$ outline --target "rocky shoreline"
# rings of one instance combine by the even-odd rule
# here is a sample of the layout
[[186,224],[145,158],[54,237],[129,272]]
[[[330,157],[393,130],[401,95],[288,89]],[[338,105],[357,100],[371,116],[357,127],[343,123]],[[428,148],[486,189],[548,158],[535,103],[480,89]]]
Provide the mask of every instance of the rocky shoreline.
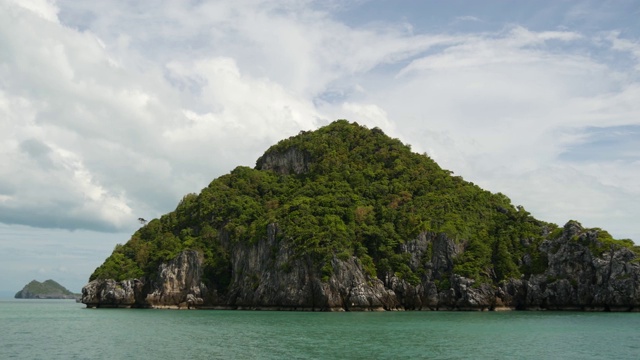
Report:
[[110,279],[94,280],[82,288],[82,302],[91,308],[121,307],[127,308],[211,309],[322,311],[394,311],[398,310],[449,311],[560,310],[583,311],[640,311],[640,266],[637,255],[627,248],[612,246],[600,254],[594,253],[594,249],[602,247],[595,230],[586,230],[576,222],[568,222],[559,238],[542,242],[539,249],[546,259],[547,265],[544,270],[527,278],[509,279],[498,284],[477,283],[473,280],[453,273],[454,259],[464,252],[464,243],[457,243],[444,235],[425,232],[403,245],[403,251],[409,254],[412,270],[422,273],[419,284],[413,284],[392,274],[386,274],[380,278],[368,276],[358,258],[354,256],[346,259],[333,258],[331,265],[333,271],[328,280],[322,281],[321,271],[310,259],[293,257],[287,243],[275,234],[279,231],[276,224],[270,224],[266,239],[255,244],[228,244],[231,256],[231,284],[224,290],[203,282],[203,256],[196,251],[184,251],[171,261],[160,265],[156,277],[115,281]]

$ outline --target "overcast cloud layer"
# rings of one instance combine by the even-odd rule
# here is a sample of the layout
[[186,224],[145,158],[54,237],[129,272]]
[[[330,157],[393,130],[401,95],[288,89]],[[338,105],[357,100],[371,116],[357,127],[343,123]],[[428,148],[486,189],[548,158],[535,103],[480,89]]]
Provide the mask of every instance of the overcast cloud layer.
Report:
[[540,219],[561,224],[573,218],[590,227],[604,227],[616,237],[640,240],[640,181],[640,30],[634,19],[640,18],[640,5],[634,2],[532,2],[510,9],[488,1],[483,8],[472,2],[455,2],[451,5],[379,1],[328,2],[300,1],[112,1],[106,2],[0,0],[0,273],[0,289],[17,290],[33,278],[65,279],[76,292],[117,243],[125,242],[138,225],[137,217],[153,218],[170,211],[187,192],[198,192],[213,179],[240,165],[252,166],[264,150],[281,139],[344,118],[372,127],[377,126],[435,159],[440,165],[493,192],[502,192]]

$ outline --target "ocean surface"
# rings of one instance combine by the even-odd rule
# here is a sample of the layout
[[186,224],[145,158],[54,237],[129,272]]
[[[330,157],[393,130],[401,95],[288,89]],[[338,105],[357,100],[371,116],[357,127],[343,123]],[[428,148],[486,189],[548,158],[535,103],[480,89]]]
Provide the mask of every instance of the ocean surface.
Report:
[[251,311],[107,309],[87,309],[71,300],[25,300],[1,299],[0,304],[0,359],[312,359],[640,359],[640,313],[524,312],[364,312],[330,313]]

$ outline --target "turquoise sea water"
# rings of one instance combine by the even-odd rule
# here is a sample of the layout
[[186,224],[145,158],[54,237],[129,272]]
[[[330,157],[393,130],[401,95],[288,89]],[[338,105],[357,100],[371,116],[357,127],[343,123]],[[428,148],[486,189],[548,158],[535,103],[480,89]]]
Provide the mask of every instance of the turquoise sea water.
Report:
[[317,359],[627,359],[640,359],[640,313],[523,312],[415,312],[337,313],[189,310],[89,309],[70,300],[11,300],[0,300],[0,359]]

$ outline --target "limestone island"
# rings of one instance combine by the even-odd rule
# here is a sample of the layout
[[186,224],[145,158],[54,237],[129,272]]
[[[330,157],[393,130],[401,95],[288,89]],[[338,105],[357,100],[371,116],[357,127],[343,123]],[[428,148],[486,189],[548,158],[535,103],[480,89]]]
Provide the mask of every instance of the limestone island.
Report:
[[441,167],[425,154],[413,153],[408,145],[383,133],[342,119],[315,131],[301,132],[270,147],[252,168],[241,166],[214,180],[198,194],[186,194],[173,211],[146,223],[124,244],[116,246],[112,254],[94,272],[82,290],[82,302],[90,307],[309,310],[313,311],[394,310],[539,310],[640,311],[640,248],[629,239],[617,240],[601,228],[585,228],[574,219],[561,226],[534,218],[523,206],[514,206],[505,194],[489,192]]
[[33,280],[29,283],[20,291],[15,294],[14,298],[19,299],[78,299],[82,295],[73,293],[55,281],[50,279],[43,282],[40,282]]

